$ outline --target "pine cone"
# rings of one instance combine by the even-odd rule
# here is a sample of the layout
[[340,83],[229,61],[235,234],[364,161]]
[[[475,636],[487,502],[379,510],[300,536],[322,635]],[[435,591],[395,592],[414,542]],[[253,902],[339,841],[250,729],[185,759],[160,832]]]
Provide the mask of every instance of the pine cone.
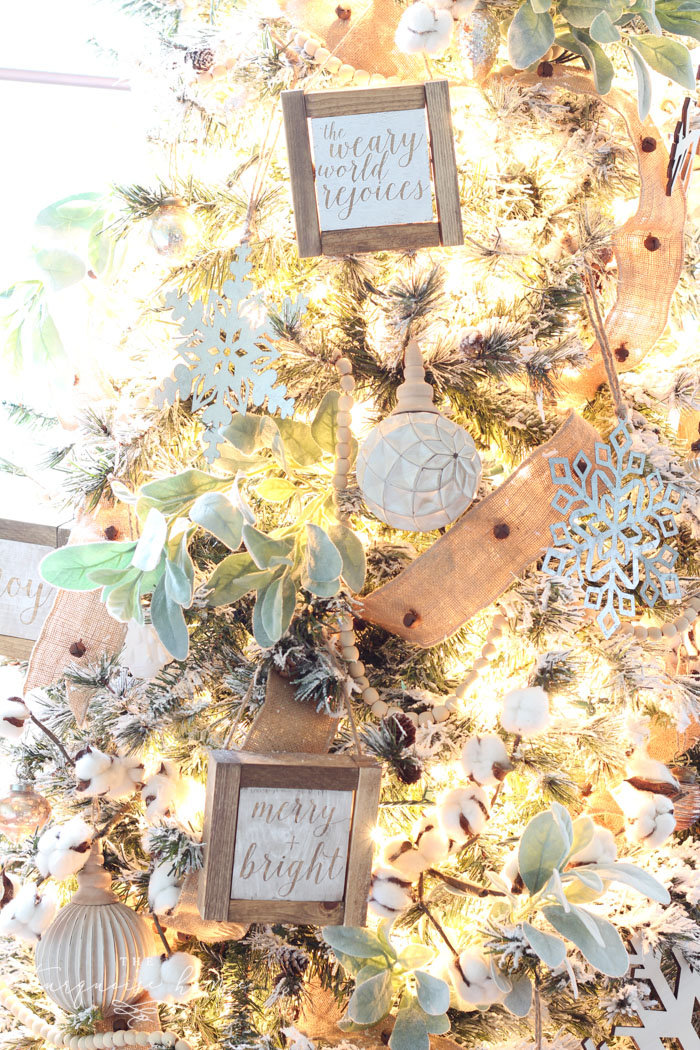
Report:
[[397,775],[401,781],[407,784],[412,784],[420,780],[423,774],[423,767],[421,762],[416,758],[412,756],[396,760],[394,766]]
[[279,963],[282,973],[286,977],[299,977],[304,974],[309,964],[309,958],[303,950],[291,946],[287,946],[280,952],[279,959]]
[[416,738],[416,728],[413,722],[405,713],[401,712],[390,715],[382,720],[383,725],[398,745],[403,748],[412,746]]
[[203,48],[192,49],[186,52],[185,59],[190,62],[194,70],[198,72],[205,72],[209,70],[214,63],[215,57],[213,49],[209,47],[201,47]]

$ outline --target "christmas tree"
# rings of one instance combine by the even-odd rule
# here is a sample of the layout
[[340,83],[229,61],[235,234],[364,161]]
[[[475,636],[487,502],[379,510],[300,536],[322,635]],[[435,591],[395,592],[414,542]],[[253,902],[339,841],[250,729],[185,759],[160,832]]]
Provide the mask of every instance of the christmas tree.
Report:
[[[697,0],[515,2],[458,0],[340,5],[121,0],[121,16],[142,26],[118,57],[149,118],[155,179],[49,202],[37,218],[35,269],[2,294],[3,409],[26,440],[27,464],[0,460],[3,473],[38,475],[72,531],[49,542],[0,521],[0,734],[4,761],[17,783],[1,802],[0,1018],[7,1047],[344,1047],[406,1050],[597,1046],[619,1034],[650,1050],[671,1039],[691,1050],[700,948],[699,732],[700,360],[695,344],[700,248],[692,170],[699,139],[692,46],[699,37]],[[45,545],[40,578],[21,576],[27,546]]]

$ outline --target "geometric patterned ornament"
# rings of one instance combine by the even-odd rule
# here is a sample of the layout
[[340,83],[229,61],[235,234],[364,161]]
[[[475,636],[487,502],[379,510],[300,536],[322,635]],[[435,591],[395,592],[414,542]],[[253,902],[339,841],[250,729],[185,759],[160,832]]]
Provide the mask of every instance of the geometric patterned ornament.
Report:
[[441,414],[433,402],[433,390],[425,380],[420,346],[412,340],[405,353],[405,381],[397,390],[397,406],[391,414],[374,428],[359,450],[356,469],[358,483],[368,508],[381,520],[392,527],[406,531],[432,531],[450,524],[466,510],[476,493],[481,475],[481,463],[474,441],[462,427]]
[[678,487],[663,482],[658,470],[644,475],[646,454],[632,450],[632,440],[627,426],[621,422],[611,434],[608,443],[595,444],[595,467],[582,452],[571,461],[561,457],[552,457],[549,464],[552,481],[559,486],[551,505],[563,514],[563,520],[549,527],[554,545],[547,550],[542,569],[548,575],[573,578],[585,589],[584,606],[598,611],[597,622],[607,640],[620,625],[621,617],[632,618],[636,615],[636,589],[650,608],[661,597],[668,602],[682,597],[678,575],[672,570],[679,553],[663,541],[679,532],[674,515],[680,508],[684,496]]
[[[219,428],[229,423],[232,411],[245,415],[249,403],[260,407],[266,401],[269,412],[279,411],[281,417],[291,415],[294,400],[286,397],[286,388],[277,382],[277,374],[271,364],[280,356],[274,342],[277,337],[269,324],[261,292],[253,293],[253,285],[247,278],[251,270],[248,245],[241,245],[230,268],[232,277],[225,282],[220,293],[210,289],[205,299],[190,302],[183,292],[171,292],[165,299],[166,305],[172,308],[174,317],[182,320],[179,331],[185,337],[176,350],[185,363],[176,366],[173,379],[167,378],[156,395],[157,406],[192,397],[193,410],[203,410],[205,455],[210,463],[216,460]],[[308,301],[299,295],[295,303],[286,299],[279,314],[297,320],[304,312]]]
[[[636,1008],[635,1012],[639,1018],[640,1025],[616,1025],[611,1034],[615,1037],[626,1036],[632,1040],[638,1050],[668,1050],[672,1047],[676,1050],[700,1050],[700,1035],[693,1022],[696,1000],[700,1002],[700,973],[692,969],[678,948],[671,950],[677,966],[677,975],[672,988],[662,970],[661,956],[641,947],[640,939],[634,938],[632,942],[633,950],[630,959],[635,979],[651,985],[657,1002]],[[593,1050],[594,1045],[591,1039],[583,1042],[584,1050]]]

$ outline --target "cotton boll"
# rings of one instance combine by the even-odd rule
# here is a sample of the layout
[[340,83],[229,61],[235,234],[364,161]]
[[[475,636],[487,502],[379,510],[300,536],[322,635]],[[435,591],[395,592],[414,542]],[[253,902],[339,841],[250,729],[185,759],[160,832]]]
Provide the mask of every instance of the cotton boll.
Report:
[[150,908],[158,914],[171,914],[178,902],[183,880],[177,877],[170,861],[165,861],[155,865],[154,869],[149,879],[148,896]]
[[13,936],[31,943],[38,941],[55,917],[58,905],[55,895],[50,889],[45,889],[40,893],[35,883],[29,881],[21,887],[14,898],[0,912],[0,936]]
[[401,878],[393,868],[379,867],[373,872],[369,899],[369,909],[371,913],[381,918],[394,919],[412,904],[411,887],[411,882]]
[[24,731],[26,722],[30,717],[30,712],[22,699],[18,696],[13,696],[0,701],[0,736],[6,739],[15,740],[20,738]]
[[183,952],[176,952],[170,955],[148,957],[142,961],[139,973],[140,983],[153,999],[164,1002],[188,1002],[199,994],[198,982],[201,968],[200,960],[191,954]]
[[143,776],[143,765],[133,758],[105,754],[89,746],[76,760],[75,773],[78,780],[78,792],[90,796],[108,796],[115,800],[130,796],[141,785]]
[[112,757],[92,747],[88,747],[76,757],[74,770],[77,780],[89,783],[97,778],[104,777],[108,772],[112,764]]
[[504,994],[492,978],[488,962],[480,953],[470,950],[464,950],[457,959],[450,960],[449,973],[461,1009],[472,1010],[481,1006],[487,1006],[502,1000]]
[[381,859],[383,864],[391,868],[405,878],[414,881],[430,864],[423,854],[409,841],[403,836],[397,836],[388,841],[382,851]]
[[130,757],[115,756],[110,773],[110,781],[107,793],[111,799],[117,800],[131,796],[137,788],[142,787],[144,769],[143,764]]
[[649,757],[643,748],[639,748],[629,758],[626,767],[626,779],[632,782],[633,786],[644,789],[644,784],[649,784],[648,790],[653,790],[653,784],[667,784],[672,787],[679,788],[679,783],[665,764]]
[[398,49],[405,53],[417,53],[436,54],[445,50],[451,39],[453,28],[453,19],[450,11],[434,9],[422,0],[418,1],[404,11],[398,24],[395,36],[395,42]]
[[412,837],[417,849],[427,861],[427,866],[437,864],[445,860],[454,850],[456,844],[441,828],[436,815],[432,816],[424,815],[414,825],[412,829]]
[[520,873],[518,859],[518,850],[514,849],[507,857],[501,871],[501,876],[510,886],[511,892],[515,894],[519,894],[523,892],[524,884]]
[[139,624],[131,619],[127,626],[126,637],[121,656],[121,663],[129,668],[134,677],[146,681],[153,679],[173,658],[166,648],[162,645],[155,629],[151,624]]
[[579,865],[595,863],[600,864],[609,864],[614,863],[617,857],[617,849],[615,839],[611,831],[606,828],[596,825],[592,840],[582,849],[578,851],[570,857],[570,864]]
[[203,787],[194,778],[183,776],[178,766],[174,762],[166,761],[161,763],[158,771],[146,780],[141,791],[141,796],[146,808],[146,817],[149,822],[153,823],[168,817],[189,821],[196,819],[195,814]]
[[482,736],[473,736],[466,741],[462,750],[461,763],[465,773],[469,779],[482,786],[492,786],[503,780],[509,771],[514,768],[508,757],[506,748],[501,738],[494,734],[490,734]]
[[482,788],[474,784],[464,788],[451,789],[439,800],[437,809],[440,825],[445,834],[458,843],[464,843],[469,838],[482,832],[489,817],[487,806],[487,797]]
[[41,874],[61,880],[81,870],[87,862],[92,835],[92,831],[82,818],[77,816],[64,825],[55,827],[44,833],[38,841],[38,850],[35,860],[36,865]]
[[503,705],[500,721],[503,728],[508,732],[524,737],[534,736],[546,730],[550,723],[549,701],[546,692],[538,686],[510,690],[503,698]]
[[639,809],[634,819],[629,822],[626,833],[629,840],[648,847],[657,847],[666,841],[674,831],[676,824],[673,803],[666,796],[655,794],[649,795],[645,793],[645,801]]

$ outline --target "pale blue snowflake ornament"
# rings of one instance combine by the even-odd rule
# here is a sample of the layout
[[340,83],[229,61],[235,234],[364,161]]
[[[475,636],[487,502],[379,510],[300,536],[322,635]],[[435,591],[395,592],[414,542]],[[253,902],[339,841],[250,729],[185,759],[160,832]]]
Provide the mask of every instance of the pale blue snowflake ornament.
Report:
[[680,508],[683,497],[680,488],[663,482],[657,470],[644,476],[645,454],[632,450],[632,440],[627,426],[621,422],[612,433],[607,444],[600,442],[595,445],[595,467],[582,451],[572,459],[553,457],[549,463],[552,481],[559,486],[551,505],[565,517],[550,527],[553,543],[546,553],[542,569],[546,574],[576,579],[585,589],[584,606],[598,611],[597,622],[607,640],[621,624],[621,617],[635,617],[635,591],[638,587],[646,605],[653,606],[660,596],[669,601],[678,600],[682,597],[678,576],[673,569],[679,553],[663,541],[679,532],[674,515]]
[[[183,292],[172,292],[165,299],[175,318],[182,321],[180,331],[184,338],[176,350],[185,363],[176,365],[173,379],[167,378],[157,396],[159,406],[192,396],[193,410],[202,410],[202,419],[206,428],[204,436],[205,455],[210,463],[216,459],[220,427],[227,425],[234,411],[245,414],[249,404],[260,406],[266,403],[269,412],[278,411],[283,418],[292,414],[293,400],[286,396],[286,387],[278,382],[273,364],[279,356],[262,293],[254,293],[252,283],[248,279],[251,269],[248,245],[240,246],[230,267],[232,277],[225,282],[220,294],[211,290],[204,299],[191,302]],[[294,304],[287,298],[282,308],[282,316],[302,316],[308,301],[299,295]]]

